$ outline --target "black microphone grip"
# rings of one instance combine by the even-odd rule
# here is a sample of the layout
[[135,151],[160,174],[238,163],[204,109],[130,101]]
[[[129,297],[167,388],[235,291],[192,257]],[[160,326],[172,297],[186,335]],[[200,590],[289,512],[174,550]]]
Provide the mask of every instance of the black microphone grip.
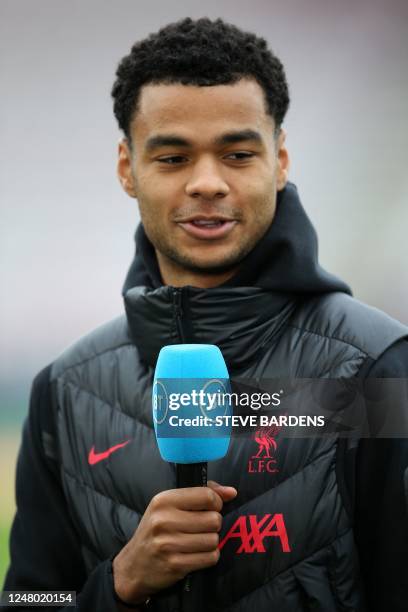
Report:
[[[183,612],[199,612],[205,610],[204,605],[204,585],[205,575],[201,572],[194,572],[185,577],[181,584],[180,599],[180,607]],[[207,462],[202,463],[186,464],[176,464],[176,468],[177,488],[185,488],[203,486],[207,486]]]
[[177,484],[177,488],[185,488],[201,486],[207,486],[207,462],[202,463],[186,464],[176,464]]

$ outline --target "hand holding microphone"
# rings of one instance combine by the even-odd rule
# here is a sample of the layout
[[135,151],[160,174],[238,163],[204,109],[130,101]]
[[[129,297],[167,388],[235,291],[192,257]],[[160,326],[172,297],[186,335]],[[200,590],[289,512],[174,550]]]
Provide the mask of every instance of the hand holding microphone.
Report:
[[131,539],[114,560],[115,590],[121,600],[126,602],[141,603],[155,593],[179,581],[191,572],[213,566],[217,563],[219,556],[218,544],[219,540],[218,532],[221,528],[222,518],[220,513],[224,503],[233,499],[237,493],[233,487],[222,486],[210,480],[207,487],[196,487],[164,491],[158,494],[152,499],[143,516],[137,529]]

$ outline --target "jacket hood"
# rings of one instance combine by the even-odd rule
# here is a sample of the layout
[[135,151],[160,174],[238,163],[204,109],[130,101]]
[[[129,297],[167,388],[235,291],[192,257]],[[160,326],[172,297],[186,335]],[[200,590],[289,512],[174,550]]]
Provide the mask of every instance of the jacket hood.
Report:
[[[318,261],[318,241],[316,232],[300,201],[296,186],[290,182],[282,191],[278,192],[277,201],[277,209],[273,221],[265,235],[241,263],[239,270],[234,276],[219,287],[256,287],[276,292],[296,294],[314,294],[338,291],[352,294],[348,285],[322,268]],[[134,259],[129,269],[122,291],[123,295],[132,287],[143,286],[155,289],[163,285],[153,246],[147,237],[142,224],[139,224],[135,234],[136,250]]]
[[274,219],[266,234],[242,263],[238,273],[226,283],[210,289],[191,287],[176,288],[162,284],[154,249],[140,224],[136,233],[136,255],[128,273],[124,287],[126,313],[131,335],[145,363],[154,366],[161,348],[165,345],[183,343],[216,344],[221,350],[231,371],[241,370],[275,340],[290,318],[298,304],[308,296],[331,292],[351,293],[347,285],[321,268],[317,259],[317,235],[300,202],[295,185],[289,184],[278,196],[277,211]]

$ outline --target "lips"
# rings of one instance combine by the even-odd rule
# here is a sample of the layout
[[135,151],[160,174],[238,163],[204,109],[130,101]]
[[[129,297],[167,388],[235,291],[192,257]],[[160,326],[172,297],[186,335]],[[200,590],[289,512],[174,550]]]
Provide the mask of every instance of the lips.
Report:
[[231,232],[237,223],[237,221],[228,219],[216,218],[203,218],[197,217],[182,222],[178,222],[178,225],[191,236],[199,239],[208,240],[213,240],[223,238]]

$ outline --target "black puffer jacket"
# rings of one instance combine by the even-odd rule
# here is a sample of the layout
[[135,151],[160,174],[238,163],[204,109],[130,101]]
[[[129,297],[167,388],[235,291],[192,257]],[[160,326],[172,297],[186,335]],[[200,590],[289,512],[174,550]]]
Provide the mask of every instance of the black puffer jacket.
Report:
[[[96,578],[111,568],[107,559],[117,552],[131,536],[154,493],[175,487],[175,467],[161,461],[153,434],[151,414],[151,383],[158,352],[163,345],[181,342],[213,343],[221,348],[231,373],[242,378],[332,378],[360,376],[403,342],[408,330],[387,316],[352,299],[347,287],[317,266],[315,236],[293,188],[289,185],[279,197],[277,217],[266,236],[245,262],[235,280],[211,290],[160,286],[157,266],[143,230],[139,230],[139,250],[125,288],[126,315],[93,332],[68,350],[48,369],[41,391],[48,397],[50,430],[40,431],[43,452],[57,464],[62,486],[61,498],[72,538],[78,542],[77,556],[89,578],[80,597],[81,609],[112,609],[111,578],[102,580],[97,594],[105,607],[85,608]],[[249,610],[291,612],[314,610],[325,612],[373,610],[369,591],[374,585],[366,556],[369,537],[357,518],[358,535],[354,535],[355,512],[361,512],[359,500],[354,497],[354,478],[359,482],[357,446],[334,438],[286,439],[279,442],[274,471],[252,469],[257,446],[252,436],[234,436],[227,457],[209,465],[209,478],[237,487],[239,496],[225,507],[221,539],[225,539],[219,564],[206,574],[206,610],[235,612]],[[153,599],[152,609],[170,612],[178,605],[177,587]],[[104,461],[90,466],[88,453],[92,447],[103,450],[126,440],[127,444]],[[402,612],[408,603],[397,579],[395,601]],[[6,586],[10,588],[19,583],[12,566]],[[18,542],[18,530],[25,527],[17,514],[13,537]],[[396,509],[406,517],[406,503],[395,499]],[[248,285],[251,269],[259,270],[253,286]],[[277,538],[280,519],[285,527]],[[359,557],[364,561],[361,573]],[[406,538],[406,525],[401,535]]]

